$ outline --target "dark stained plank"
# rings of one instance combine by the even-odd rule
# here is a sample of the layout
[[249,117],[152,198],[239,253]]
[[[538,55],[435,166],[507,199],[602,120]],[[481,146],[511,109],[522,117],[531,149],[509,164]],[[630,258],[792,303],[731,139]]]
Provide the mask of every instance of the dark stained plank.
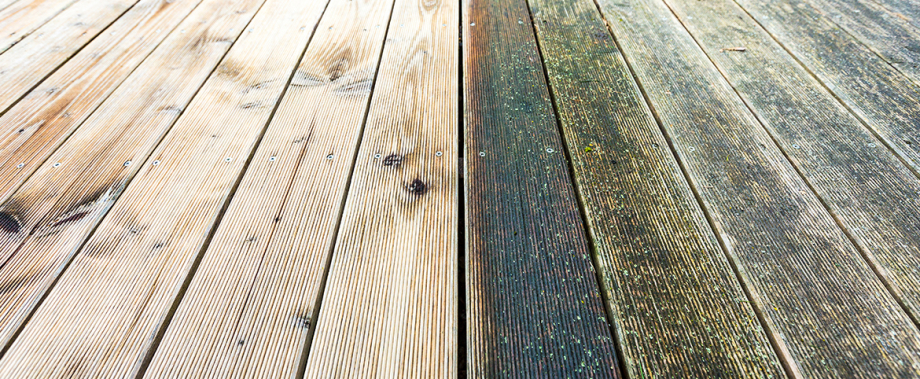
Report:
[[395,0],[364,130],[329,270],[306,368],[307,378],[355,377],[406,378],[454,378],[458,376],[458,309],[459,135],[459,2],[452,0]]
[[369,102],[370,94],[394,0],[331,0],[291,83],[234,196],[145,375],[149,378],[182,377],[239,378],[298,378],[313,329],[330,255]]
[[522,0],[468,0],[463,3],[464,56],[466,233],[468,299],[468,368],[471,377],[617,377],[618,366],[614,344],[597,281],[588,244],[573,188],[526,1]]
[[[915,321],[920,320],[920,220],[920,182],[910,169],[906,166],[827,90],[731,0],[713,0],[702,3],[692,0],[667,0],[674,11],[754,112],[764,126],[848,233],[867,255],[871,264],[892,291],[907,307]],[[745,46],[746,52],[720,51],[727,46]]]
[[790,53],[806,67],[831,91],[873,130],[881,140],[907,163],[915,173],[920,173],[920,86],[885,62],[867,47],[822,16],[812,7],[800,0],[777,0],[768,2],[744,0],[736,0],[739,4]]
[[674,149],[749,293],[791,375],[814,377],[907,377],[920,375],[920,332],[838,225],[743,102],[663,2],[656,0],[602,0],[598,1],[625,56],[647,96]]
[[784,372],[742,288],[653,117],[595,5],[589,0],[569,1],[531,0],[538,36],[574,170],[577,189],[585,209],[590,234],[594,242],[600,272],[628,377],[635,378],[728,377],[784,377]]
[[[91,41],[135,4],[139,0],[82,0],[59,15],[34,33],[0,56],[0,115],[12,105]],[[105,40],[118,40],[122,37],[113,35]],[[45,88],[53,94],[58,90],[54,87]],[[105,51],[94,51],[101,56]],[[143,14],[148,12],[134,12]]]
[[878,54],[885,60],[907,76],[913,79],[915,83],[920,83],[920,31],[910,25],[908,21],[889,12],[879,5],[865,0],[806,0],[815,9]]
[[[214,44],[225,45],[223,32],[240,36],[153,152],[119,168],[141,165],[136,175],[112,207],[0,360],[0,378],[133,378],[141,374],[190,275],[242,173],[304,51],[326,3],[289,0],[268,0],[259,8],[256,3],[238,3],[214,13],[224,15],[256,13],[249,25],[228,25],[216,30],[202,29],[217,39],[199,38],[199,34],[190,35],[192,50]],[[48,247],[51,252],[74,249],[85,236],[68,230],[49,233],[40,240],[60,244]],[[175,118],[175,110],[166,106],[160,118]],[[167,62],[156,68],[171,73],[173,65]],[[110,157],[119,152],[115,148],[98,157]],[[115,188],[124,183],[109,183]]]
[[[5,347],[95,228],[142,166],[142,163],[173,124],[214,69],[261,4],[260,0],[208,0],[189,15],[196,2],[176,2],[156,14],[168,20],[149,20],[154,28],[179,27],[164,40],[105,102],[96,98],[88,111],[78,106],[63,107],[62,111],[73,111],[72,117],[55,119],[44,127],[50,129],[79,120],[86,120],[35,173],[20,189],[7,188],[10,195],[0,208],[0,216],[10,221],[0,235],[0,254],[3,264],[0,270],[0,347]],[[58,141],[36,139],[32,145],[52,144]],[[131,41],[144,41],[143,36],[132,34]],[[71,101],[80,98],[71,94]]]
[[[6,51],[27,36],[76,2],[78,0],[20,0],[0,11],[0,54]],[[83,1],[95,5],[89,14],[97,17],[103,15],[107,4],[103,2]]]

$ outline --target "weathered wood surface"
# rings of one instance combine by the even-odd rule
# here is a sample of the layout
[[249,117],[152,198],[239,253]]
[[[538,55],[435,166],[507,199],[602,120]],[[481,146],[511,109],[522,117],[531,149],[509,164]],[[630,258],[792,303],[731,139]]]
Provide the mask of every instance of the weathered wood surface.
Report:
[[664,138],[594,4],[590,1],[559,2],[538,0],[531,3],[548,75],[573,164],[576,181],[598,256],[599,268],[629,378],[674,377],[783,377],[783,370],[747,299]]
[[73,4],[77,0],[20,0],[0,11],[0,55],[4,52]]
[[840,228],[744,104],[664,3],[657,1],[626,0],[620,1],[598,1],[688,176],[746,287],[780,354],[793,376],[858,377],[904,377],[920,375],[920,332]]
[[915,83],[920,83],[920,31],[910,25],[908,21],[889,12],[879,5],[867,0],[806,0],[815,9],[878,54],[887,62],[909,77],[913,79]]
[[161,17],[174,16],[172,24],[157,23],[162,27],[178,27],[91,116],[81,114],[60,120],[67,122],[74,117],[86,121],[17,192],[7,189],[11,195],[0,207],[0,215],[5,225],[0,235],[0,257],[4,263],[0,271],[0,347],[6,347],[12,337],[140,168],[144,161],[181,113],[250,20],[261,1],[210,0],[180,24],[195,3],[176,2],[173,10],[161,12]]
[[[746,102],[792,162],[835,217],[862,250],[890,289],[907,307],[915,321],[920,320],[920,234],[920,182],[906,166],[828,91],[731,0],[709,1],[703,4],[690,0],[667,0],[684,24]],[[721,52],[725,46],[745,46],[746,52]]]
[[887,12],[910,23],[911,25],[920,30],[920,4],[914,0],[865,0],[874,4],[882,6]]
[[179,377],[246,378],[292,378],[301,376],[307,346],[315,323],[317,307],[346,193],[393,4],[393,0],[332,0],[252,161],[145,375],[150,378]]
[[[261,8],[167,135],[146,161],[143,155],[126,167],[141,164],[140,170],[39,307],[0,361],[0,377],[61,378],[65,377],[112,378],[134,377],[144,368],[193,269],[242,172],[302,54],[326,3],[269,0]],[[239,25],[225,25],[217,30],[202,29],[219,39],[198,39],[200,34],[188,36],[196,49],[224,43],[222,33],[239,33]],[[256,4],[250,2],[212,12],[221,14],[253,12]],[[124,183],[109,183],[97,191],[86,187],[83,193],[104,193],[89,198],[105,198],[106,188],[117,188]],[[167,107],[160,117],[173,118],[175,110]],[[48,235],[52,240],[66,237],[59,232]],[[161,64],[160,70],[170,70],[171,64]],[[73,214],[60,221],[76,219]]]
[[569,171],[526,1],[486,0],[468,0],[463,2],[464,57],[466,233],[468,317],[467,356],[470,376],[478,378],[509,377],[617,377],[618,368],[615,346],[607,319]]
[[36,171],[49,157],[132,72],[177,25],[196,7],[200,0],[183,0],[170,2],[166,0],[143,0],[131,9],[104,33],[88,45],[86,49],[76,55],[6,112],[0,120],[0,202],[6,201],[20,185]]
[[459,5],[457,1],[435,0],[396,0],[365,127],[329,271],[306,369],[306,377],[456,377],[458,365],[458,221],[459,37]]
[[743,0],[736,0],[740,5],[796,58],[873,130],[886,144],[911,166],[914,172],[920,174],[920,87],[884,61],[867,47],[823,17],[812,7],[799,0],[778,0],[767,2]]
[[[135,4],[139,0],[82,0],[56,17],[37,31],[0,56],[0,115],[60,66]],[[53,86],[45,90],[57,91]]]

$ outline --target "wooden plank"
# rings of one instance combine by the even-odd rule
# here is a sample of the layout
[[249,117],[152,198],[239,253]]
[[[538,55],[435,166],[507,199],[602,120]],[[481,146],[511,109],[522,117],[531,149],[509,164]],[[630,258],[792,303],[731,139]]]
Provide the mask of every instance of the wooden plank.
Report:
[[457,377],[458,270],[457,241],[458,204],[459,30],[459,5],[457,1],[399,0],[395,3],[365,129],[336,242],[306,369],[306,377]]
[[723,77],[663,2],[635,0],[616,1],[603,0],[599,3],[671,143],[750,295],[788,369],[795,376],[860,377],[907,377],[920,375],[920,332],[838,225]]
[[153,23],[162,27],[179,27],[136,70],[92,116],[79,116],[80,120],[90,117],[79,130],[0,208],[0,218],[8,220],[0,238],[0,256],[4,263],[0,270],[0,337],[0,347],[6,347],[16,332],[140,168],[140,163],[148,156],[216,66],[254,14],[261,1],[209,0],[180,24],[196,2],[177,2],[160,12],[159,17],[176,18],[171,24]]
[[[845,107],[732,1],[711,1],[704,4],[687,0],[668,0],[676,14],[742,97],[784,152],[859,247],[866,253],[870,263],[893,293],[904,303],[915,321],[920,320],[920,258],[920,188],[920,183],[910,170],[877,139]],[[746,52],[719,52],[726,46],[746,46]]]
[[891,14],[898,18],[902,19],[908,22],[916,28],[920,28],[920,4],[913,0],[868,0],[874,4],[879,5]]
[[791,54],[807,68],[854,113],[864,121],[886,145],[898,154],[916,173],[920,173],[920,91],[919,86],[882,60],[873,52],[829,21],[820,16],[815,9],[799,0],[778,0],[767,3],[757,1],[737,0],[740,5]]
[[392,7],[393,0],[333,0],[329,5],[286,93],[219,227],[202,260],[145,376],[151,378],[174,377],[254,378],[293,378],[302,376],[302,364],[316,315],[317,306],[360,137]]
[[[200,2],[200,0],[142,0],[82,51],[74,56],[0,118],[0,159],[0,202],[8,200],[15,190],[43,164],[46,160],[138,66]],[[25,66],[34,67],[38,62],[31,62]]]
[[784,371],[745,294],[665,139],[593,1],[560,2],[536,0],[531,5],[547,72],[572,161],[574,175],[596,251],[599,267],[628,378],[729,377],[784,377]]
[[[58,16],[0,56],[0,115],[4,112],[83,47],[135,4],[139,0],[82,0]],[[55,93],[54,87],[45,88]],[[101,56],[104,51],[94,51]]]
[[881,6],[865,0],[808,0],[807,2],[817,11],[839,26],[879,55],[887,62],[912,79],[916,83],[920,83],[920,31],[911,26],[908,21],[888,12]]
[[78,0],[20,0],[0,11],[0,54],[6,51],[27,36],[76,2]]
[[[119,378],[139,376],[149,359],[180,295],[216,223],[299,60],[325,6],[325,2],[280,1],[271,0],[265,3],[149,159],[136,157],[141,169],[64,273],[0,361],[0,377],[61,378]],[[74,249],[85,236],[56,233],[42,240],[58,241],[51,251]],[[204,28],[208,34],[223,38],[225,30]],[[133,157],[116,156],[113,149],[111,162],[117,164]],[[252,2],[240,8],[230,7],[226,11],[251,11]],[[196,38],[192,46],[210,43]],[[169,71],[172,65],[166,64],[159,69]],[[109,183],[116,189],[124,183]],[[173,112],[167,108],[162,118]]]
[[619,377],[616,352],[573,187],[543,69],[526,0],[467,0],[463,2],[465,135],[465,188],[468,317],[467,357],[470,377]]

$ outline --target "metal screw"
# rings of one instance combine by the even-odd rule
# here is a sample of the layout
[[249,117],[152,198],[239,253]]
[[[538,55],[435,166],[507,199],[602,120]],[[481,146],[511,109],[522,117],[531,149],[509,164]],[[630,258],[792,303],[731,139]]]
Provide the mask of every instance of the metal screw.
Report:
[[276,157],[274,156],[272,156],[267,159],[271,162],[272,162],[276,160]]
[[554,149],[550,148],[546,148],[546,152],[549,153],[553,153],[554,151]]
[[227,157],[226,159],[225,157],[225,162],[229,162],[228,163],[232,161],[232,158],[231,157]]
[[61,166],[61,163],[59,162],[56,163],[55,164],[54,162],[53,167],[57,168],[57,167]]
[[329,155],[328,154],[326,158],[327,160],[331,160],[335,157],[331,154],[330,154]]
[[479,156],[483,157],[485,156],[485,152],[480,151],[479,154]]
[[25,164],[23,163],[18,164],[16,167],[19,168],[23,168]]
[[379,159],[381,156],[381,154],[375,154],[374,157],[374,159]]
[[440,151],[436,152],[435,155],[439,157],[443,155],[444,154]]
[[158,160],[156,160],[152,162],[152,165],[156,166],[160,164],[160,161]]
[[129,160],[130,161],[126,161],[124,164],[125,167],[126,165],[126,167],[131,165],[132,162]]

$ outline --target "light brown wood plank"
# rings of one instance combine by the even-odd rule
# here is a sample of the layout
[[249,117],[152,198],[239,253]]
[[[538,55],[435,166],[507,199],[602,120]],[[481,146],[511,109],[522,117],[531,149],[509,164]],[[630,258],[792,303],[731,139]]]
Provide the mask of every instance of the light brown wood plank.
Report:
[[800,0],[777,0],[769,2],[738,0],[739,4],[791,54],[799,61],[874,131],[880,139],[909,165],[915,173],[920,174],[920,86],[882,60],[879,56],[823,17],[812,7]]
[[723,77],[663,2],[652,0],[600,0],[601,7],[688,176],[763,319],[781,357],[795,377],[904,377],[920,375],[920,332],[814,194]]
[[396,0],[368,117],[333,256],[306,369],[306,377],[457,377],[458,258],[457,254],[458,190],[458,133],[459,5],[457,1],[437,0]]
[[879,55],[887,62],[909,77],[916,83],[920,83],[920,31],[910,25],[908,21],[887,11],[881,6],[866,0],[806,0],[815,9]]
[[0,54],[6,51],[31,33],[74,4],[78,0],[20,0],[0,10]]
[[305,348],[314,325],[319,298],[357,149],[393,3],[389,0],[332,0],[254,157],[145,375],[149,378],[187,377],[234,378],[293,378],[302,373]]
[[784,377],[782,366],[728,261],[649,108],[593,1],[558,1],[536,0],[530,1],[547,72],[572,161],[575,178],[597,255],[598,264],[626,370],[630,378],[741,377]]
[[[0,56],[0,115],[60,66],[135,4],[139,0],[81,0]],[[56,91],[55,87],[49,87],[44,90]]]
[[[914,320],[920,320],[920,234],[920,182],[906,166],[828,91],[732,1],[718,0],[703,4],[690,0],[668,0],[677,15],[743,98],[834,216],[867,255],[870,262],[896,296],[906,304]],[[719,52],[725,46],[746,46],[746,52]]]
[[198,4],[201,0],[184,0],[169,2],[165,0],[143,0],[130,10],[105,33],[94,41],[83,51],[75,56],[0,118],[0,175],[0,201],[5,202],[49,157],[132,72]]
[[262,3],[257,0],[209,0],[181,23],[195,2],[178,2],[160,12],[158,17],[175,18],[171,24],[153,23],[162,26],[179,26],[95,112],[79,119],[88,119],[74,135],[16,192],[0,208],[0,215],[7,225],[0,233],[0,253],[4,263],[0,271],[0,344],[4,348],[22,324],[140,168],[143,162],[182,112]]
[[[244,168],[301,56],[326,3],[270,0],[264,4],[170,131],[146,161],[139,160],[140,170],[18,336],[0,362],[0,377],[63,378],[114,378],[135,377],[144,366],[193,268]],[[51,246],[52,252],[65,249],[82,235],[67,240],[59,233],[50,236],[64,246]],[[226,32],[218,29],[208,33]]]
[[465,196],[468,329],[467,344],[469,375],[476,378],[511,376],[518,377],[618,377],[619,365],[587,238],[572,183],[526,0],[467,0],[463,3],[465,150]]

